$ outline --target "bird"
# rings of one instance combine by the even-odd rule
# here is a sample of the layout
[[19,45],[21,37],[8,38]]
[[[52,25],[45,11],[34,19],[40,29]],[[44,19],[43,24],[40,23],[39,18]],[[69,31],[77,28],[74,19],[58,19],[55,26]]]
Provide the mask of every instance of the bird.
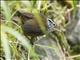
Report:
[[[38,22],[36,17],[35,17],[33,13],[24,11],[25,10],[18,10],[17,12],[17,16],[20,17],[22,24],[21,23],[22,30],[25,36],[31,36],[33,40],[34,36],[35,37],[44,35],[44,33],[41,29]],[[45,16],[44,14],[40,13],[39,14],[40,18],[42,18],[42,20],[41,20],[44,24],[44,26],[47,32],[49,32],[53,31],[54,27],[56,26],[55,22],[51,19]],[[32,46],[33,44],[33,42],[31,41]]]
[[[44,34],[41,29],[35,17],[34,18],[34,14],[32,13],[20,10],[17,11],[18,17],[20,17],[21,18],[22,26],[23,33],[26,35],[26,34],[30,36],[37,36],[44,35]],[[40,17],[44,20],[41,21],[44,23],[44,27],[47,29],[45,30],[51,32],[54,28],[56,24],[55,23],[52,19],[44,17],[46,16],[44,15],[40,13],[39,12]]]

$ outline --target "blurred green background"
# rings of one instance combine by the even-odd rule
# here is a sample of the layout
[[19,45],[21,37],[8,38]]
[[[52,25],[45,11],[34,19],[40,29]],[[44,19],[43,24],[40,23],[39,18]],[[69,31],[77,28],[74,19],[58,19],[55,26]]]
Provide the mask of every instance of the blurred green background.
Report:
[[[0,7],[0,17],[1,35],[0,44],[1,42],[0,51],[0,59],[7,60],[80,60],[80,2],[76,0],[69,0],[71,1],[63,0],[48,0],[50,1],[45,0],[41,1],[35,0],[28,1],[28,0],[27,1],[19,0],[11,1],[13,0],[7,0],[9,1],[3,0],[5,1],[0,1],[1,6]],[[21,23],[20,19],[16,14],[17,10],[20,10],[25,11],[31,13],[33,13],[36,17],[37,18],[39,19],[38,21],[41,29],[43,30],[44,34],[44,35],[36,37],[34,38],[36,39],[31,39],[31,36],[25,36],[23,32],[21,27]],[[45,31],[43,24],[40,21],[40,17],[36,14],[35,15],[36,11],[37,13],[41,13],[53,20],[56,24],[56,26],[53,31],[49,33]],[[30,41],[34,42],[34,45],[31,44]]]

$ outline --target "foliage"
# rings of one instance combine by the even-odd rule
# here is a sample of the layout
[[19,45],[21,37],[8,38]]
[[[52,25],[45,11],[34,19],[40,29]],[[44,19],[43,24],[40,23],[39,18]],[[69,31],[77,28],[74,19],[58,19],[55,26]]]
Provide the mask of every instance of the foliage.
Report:
[[[1,52],[0,56],[1,56],[0,58],[4,58],[4,56],[6,60],[12,60],[12,59],[16,60],[14,59],[19,60],[40,60],[39,57],[40,59],[40,55],[36,53],[35,45],[39,46],[39,47],[52,49],[56,51],[56,53],[59,57],[63,57],[64,59],[65,60],[66,60],[67,56],[65,55],[67,54],[69,59],[74,59],[74,56],[73,58],[69,58],[71,57],[71,53],[69,52],[71,52],[70,47],[68,43],[65,35],[64,32],[66,29],[66,27],[68,23],[65,23],[66,21],[64,16],[66,11],[66,7],[67,9],[66,5],[63,9],[62,5],[61,7],[60,4],[55,1],[55,2],[50,3],[50,1],[45,1],[47,0],[41,1],[34,0],[32,1],[1,1],[1,12],[0,16],[1,20],[1,40],[0,44],[1,42],[0,52]],[[16,23],[15,21],[13,21],[14,14],[15,15],[17,10],[25,10],[25,11],[33,13],[36,17],[38,19],[40,19],[40,18],[37,13],[42,13],[44,14],[56,22],[57,26],[58,27],[53,30],[56,30],[49,34],[47,33],[49,32],[46,32],[44,27],[43,26],[42,22],[39,20],[38,21],[41,28],[45,34],[46,35],[50,38],[52,38],[52,40],[55,40],[57,44],[57,47],[55,47],[54,43],[52,48],[52,46],[39,45],[38,43],[38,45],[36,44],[32,46],[30,43],[30,40],[26,37],[24,35],[21,28],[21,22],[19,25],[20,20],[19,22],[20,19],[16,19]],[[71,4],[73,4],[74,10],[73,14],[75,14],[72,16],[75,16],[76,12],[75,13],[76,9],[76,3],[77,5],[76,1],[72,1]],[[76,59],[74,60],[78,60],[80,59],[75,57]],[[60,55],[61,52],[62,56]],[[74,51],[73,53],[75,53]],[[80,56],[79,54],[78,56]],[[60,53],[59,52],[60,50]]]

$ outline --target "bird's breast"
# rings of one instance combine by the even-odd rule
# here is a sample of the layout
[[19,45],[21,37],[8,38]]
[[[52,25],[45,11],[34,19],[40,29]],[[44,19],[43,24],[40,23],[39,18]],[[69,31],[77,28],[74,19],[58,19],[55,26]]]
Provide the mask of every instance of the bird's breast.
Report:
[[36,36],[43,35],[43,33],[37,21],[33,20],[28,20],[30,21],[26,21],[22,26],[22,28],[24,32],[25,33],[32,36],[33,35],[38,35]]

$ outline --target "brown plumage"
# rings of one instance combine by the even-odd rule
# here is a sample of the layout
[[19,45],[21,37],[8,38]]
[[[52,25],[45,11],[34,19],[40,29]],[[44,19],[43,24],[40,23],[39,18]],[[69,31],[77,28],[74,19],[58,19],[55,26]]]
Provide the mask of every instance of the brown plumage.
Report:
[[[39,36],[44,34],[42,31],[40,26],[39,25],[38,21],[34,15],[35,14],[23,11],[17,11],[18,17],[20,17],[22,22],[22,29],[25,35],[34,36]],[[46,18],[45,15],[44,15],[40,13],[39,14],[39,15],[42,20],[41,20],[44,24],[45,29],[46,27],[46,31],[50,30],[54,27],[55,23],[53,22],[52,21],[52,20]]]
[[[31,36],[31,40],[30,38],[31,41],[30,41],[33,46],[33,44],[35,39],[34,38],[34,37],[44,35],[43,31],[42,31],[38,21],[36,17],[35,17],[33,13],[26,12],[21,10],[17,11],[18,18],[19,16],[20,18],[22,23],[21,27],[22,25],[22,29],[25,36]],[[53,29],[55,25],[55,24],[51,19],[44,17],[46,16],[40,13],[39,14],[39,15],[42,20],[41,20],[43,23],[44,28],[45,26],[45,30],[50,32],[54,30]],[[39,18],[39,20],[40,20],[40,19]]]
[[[38,36],[43,35],[43,33],[36,19],[32,13],[25,12],[21,11],[18,11],[17,13],[20,18],[21,18],[22,24],[22,29],[25,35],[34,36]],[[42,22],[46,22],[44,24],[46,28],[47,26],[47,22],[45,21],[47,21],[45,17],[42,15],[39,16],[43,19]]]

